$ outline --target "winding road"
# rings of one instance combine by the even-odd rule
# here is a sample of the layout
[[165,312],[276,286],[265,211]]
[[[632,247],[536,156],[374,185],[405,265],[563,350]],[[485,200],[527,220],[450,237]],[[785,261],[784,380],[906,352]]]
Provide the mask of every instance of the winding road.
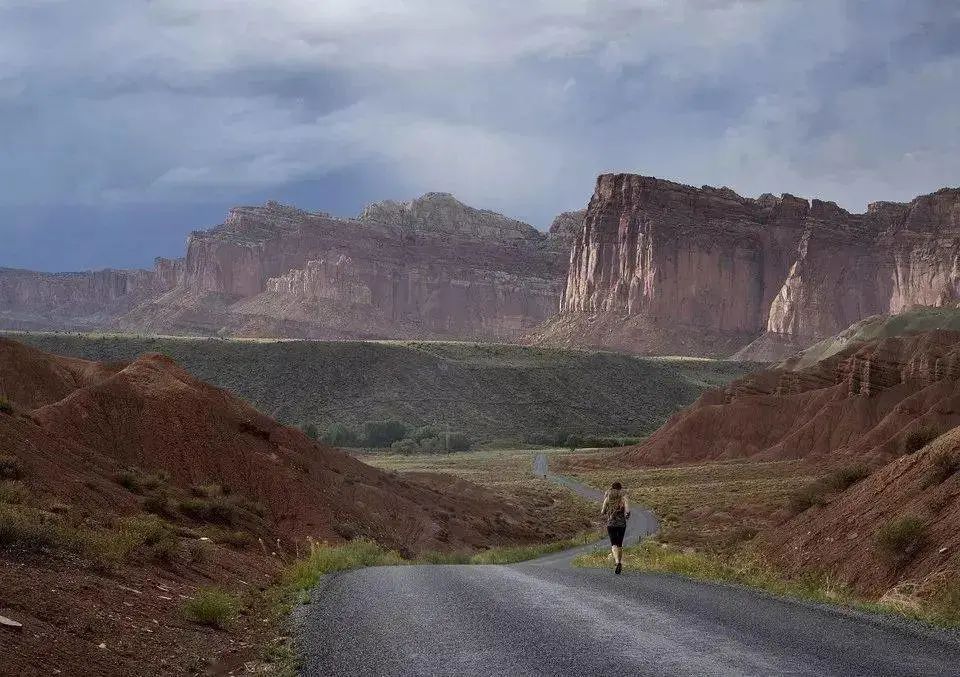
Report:
[[[837,675],[960,675],[960,638],[953,633],[939,632],[877,616],[786,600],[742,588],[696,582],[668,575],[626,573],[618,577],[608,570],[571,568],[572,559],[593,544],[516,565],[431,565],[369,568],[331,576],[322,582],[297,620],[303,657],[302,675],[313,677],[434,675],[438,676],[497,675]],[[535,459],[534,472],[589,498],[599,499],[600,493],[568,478],[549,474],[545,456]],[[627,541],[656,530],[656,520],[651,513],[634,508]]]

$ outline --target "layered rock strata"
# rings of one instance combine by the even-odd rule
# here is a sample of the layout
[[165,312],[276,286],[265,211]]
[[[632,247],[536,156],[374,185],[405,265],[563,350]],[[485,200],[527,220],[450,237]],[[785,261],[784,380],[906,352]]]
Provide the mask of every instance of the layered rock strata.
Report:
[[[939,306],[957,303],[960,292],[960,189],[944,189],[906,203],[874,203],[865,214],[851,214],[831,202],[765,194],[755,199],[742,197],[728,188],[693,187],[659,179],[627,174],[600,175],[578,237],[574,240],[562,312],[539,333],[538,340],[563,344],[582,343],[649,353],[682,352],[707,355],[728,354],[760,337],[765,360],[836,333],[855,321],[876,313],[895,313],[917,304]],[[760,357],[759,348],[741,353],[745,359]]]
[[23,272],[0,272],[0,326],[21,329],[108,327],[127,331],[316,338],[437,338],[512,340],[558,312],[568,259],[563,238],[545,234],[522,222],[462,204],[448,194],[431,193],[408,203],[384,202],[368,206],[358,219],[340,219],[271,202],[262,206],[233,208],[223,224],[210,230],[191,233],[185,258],[157,259],[154,271],[110,271],[57,275]]

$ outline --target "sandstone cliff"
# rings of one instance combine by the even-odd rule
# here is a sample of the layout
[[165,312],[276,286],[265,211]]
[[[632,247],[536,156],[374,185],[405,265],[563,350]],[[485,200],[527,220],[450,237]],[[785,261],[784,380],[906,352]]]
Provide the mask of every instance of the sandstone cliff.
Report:
[[697,188],[650,177],[610,173],[599,177],[578,237],[573,242],[562,312],[534,337],[548,343],[596,345],[645,353],[731,354],[759,337],[756,349],[740,353],[746,359],[774,359],[830,335],[869,314],[897,312],[913,305],[946,305],[960,300],[960,189],[944,189],[906,204],[876,203],[864,214],[851,214],[830,202],[767,194],[751,200],[725,188]]
[[0,268],[0,324],[5,328],[22,330],[55,328],[78,329],[106,326],[117,315],[128,310],[162,289],[163,284],[151,270],[104,270],[74,273],[46,273],[24,270]]
[[568,256],[564,240],[502,215],[464,205],[448,194],[431,193],[408,203],[383,202],[368,206],[358,219],[341,219],[276,203],[232,209],[221,226],[190,234],[184,259],[157,259],[154,271],[110,271],[57,275],[0,270],[0,327],[26,329],[110,327],[122,330],[165,333],[320,338],[445,338],[511,341],[556,313],[561,300]]

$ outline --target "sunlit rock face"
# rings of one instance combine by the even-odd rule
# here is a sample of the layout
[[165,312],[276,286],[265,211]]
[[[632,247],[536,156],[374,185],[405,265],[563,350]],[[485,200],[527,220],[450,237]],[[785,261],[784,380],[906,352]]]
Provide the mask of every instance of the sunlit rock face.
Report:
[[182,259],[157,259],[154,271],[105,271],[60,275],[15,271],[0,271],[0,326],[21,328],[110,327],[129,331],[281,337],[351,338],[436,338],[513,340],[558,312],[567,270],[567,240],[537,231],[532,226],[490,211],[474,209],[443,193],[431,193],[407,203],[383,202],[368,206],[358,219],[340,219],[275,203],[232,209],[222,225],[189,235],[186,254]]
[[693,187],[639,175],[600,175],[578,237],[574,239],[562,311],[537,337],[545,342],[592,344],[644,353],[729,354],[762,336],[769,353],[773,342],[792,348],[833,334],[869,314],[897,312],[912,305],[952,305],[960,298],[958,254],[960,250],[960,189],[945,189],[904,204],[876,203],[864,214],[851,214],[832,203],[786,195],[745,198],[727,188]]

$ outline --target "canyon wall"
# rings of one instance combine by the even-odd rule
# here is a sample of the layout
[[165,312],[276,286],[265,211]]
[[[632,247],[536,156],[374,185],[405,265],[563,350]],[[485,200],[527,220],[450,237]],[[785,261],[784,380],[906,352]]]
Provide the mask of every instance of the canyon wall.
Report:
[[747,199],[726,188],[697,188],[650,177],[612,173],[599,177],[578,237],[573,241],[566,290],[560,314],[535,335],[534,340],[549,343],[591,345],[639,352],[728,355],[738,350],[744,359],[772,359],[837,332],[868,315],[897,312],[915,305],[956,304],[960,293],[960,189],[945,189],[904,204],[876,203],[864,214],[852,214],[829,202],[802,199],[788,194]]
[[0,326],[10,329],[24,330],[39,329],[80,329],[102,327],[110,323],[113,318],[162,290],[163,282],[150,270],[106,270],[72,273],[47,273],[18,269],[0,268]]
[[0,271],[0,327],[23,329],[69,329],[98,327],[139,332],[317,338],[440,338],[512,340],[556,314],[562,296],[568,257],[567,240],[491,211],[474,209],[443,193],[430,193],[409,203],[383,202],[368,206],[357,219],[342,219],[270,202],[262,206],[232,208],[222,225],[189,235],[186,254],[182,259],[157,258],[154,271],[109,271],[56,275],[18,271]]

